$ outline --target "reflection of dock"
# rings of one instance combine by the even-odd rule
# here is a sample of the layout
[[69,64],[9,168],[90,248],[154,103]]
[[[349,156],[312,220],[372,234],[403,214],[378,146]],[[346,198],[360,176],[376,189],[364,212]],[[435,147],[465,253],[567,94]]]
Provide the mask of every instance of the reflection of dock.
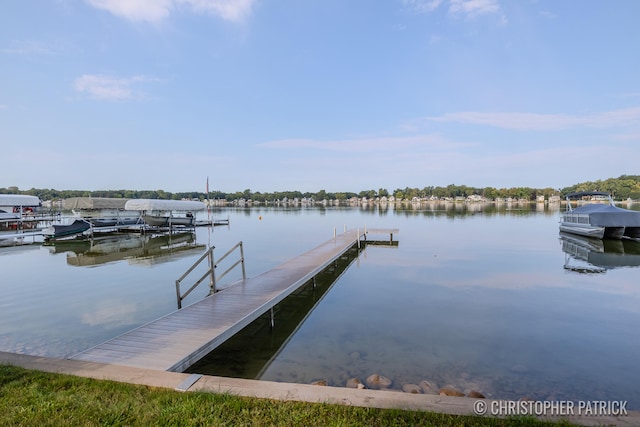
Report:
[[1,232],[0,235],[0,246],[11,246],[15,245],[28,244],[25,240],[30,240],[31,243],[36,243],[36,237],[42,236],[41,230],[32,230],[34,231],[14,232],[7,232],[9,233]]
[[[74,356],[72,359],[182,372],[294,292],[313,278],[360,241],[362,234],[355,230],[350,230],[297,257],[253,278],[241,280],[195,303]],[[397,230],[387,230],[385,234],[397,233]]]

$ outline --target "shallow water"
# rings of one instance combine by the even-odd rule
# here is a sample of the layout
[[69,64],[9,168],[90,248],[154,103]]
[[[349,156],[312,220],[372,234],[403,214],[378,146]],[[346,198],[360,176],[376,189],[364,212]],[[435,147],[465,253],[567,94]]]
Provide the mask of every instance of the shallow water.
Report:
[[[323,242],[345,227],[400,228],[398,247],[368,246],[321,279],[315,289],[308,287],[276,310],[276,328],[271,332],[266,316],[191,370],[197,372],[305,383],[321,380],[340,387],[353,377],[364,379],[375,372],[391,379],[394,390],[426,379],[439,387],[449,384],[463,391],[477,390],[489,397],[516,399],[522,397],[559,400],[628,400],[628,408],[640,408],[636,361],[640,359],[640,292],[638,282],[640,243],[567,241],[558,236],[558,210],[538,205],[453,209],[441,206],[404,210],[368,208],[294,209],[257,208],[216,210],[213,217],[230,219],[230,227],[198,228],[195,240],[174,244],[174,250],[159,254],[136,252],[137,241],[124,241],[116,255],[87,255],[90,251],[35,246],[0,249],[2,273],[0,315],[0,350],[60,357],[71,355],[176,309],[174,281],[204,252],[206,245],[213,244],[219,257],[241,239],[244,243],[247,276],[256,275]],[[203,289],[189,300],[201,298],[207,291]]]

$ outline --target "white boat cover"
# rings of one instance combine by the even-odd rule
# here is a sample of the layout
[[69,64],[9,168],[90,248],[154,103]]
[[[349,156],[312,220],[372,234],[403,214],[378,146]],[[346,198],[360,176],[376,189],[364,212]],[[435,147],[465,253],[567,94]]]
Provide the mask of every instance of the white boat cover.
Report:
[[207,206],[202,202],[196,201],[153,199],[131,199],[126,202],[125,207],[126,210],[144,211],[195,211],[204,210]]
[[0,194],[0,207],[15,206],[32,207],[36,207],[41,206],[41,200],[37,196],[25,195],[4,194]]
[[124,209],[125,204],[130,199],[118,198],[83,197],[75,197],[63,200],[63,208],[66,210],[89,210],[112,209]]

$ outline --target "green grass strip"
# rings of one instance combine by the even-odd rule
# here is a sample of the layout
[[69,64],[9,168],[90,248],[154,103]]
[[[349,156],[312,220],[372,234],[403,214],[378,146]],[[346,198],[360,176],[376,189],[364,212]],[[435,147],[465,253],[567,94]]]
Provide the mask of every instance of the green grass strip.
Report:
[[533,418],[519,418],[501,419],[467,416],[460,416],[418,411],[366,408],[328,404],[277,401],[266,399],[248,398],[225,394],[194,392],[181,393],[171,390],[29,370],[12,366],[0,365],[0,425],[5,426],[212,426],[454,426],[571,426],[565,421],[556,424],[539,421]]

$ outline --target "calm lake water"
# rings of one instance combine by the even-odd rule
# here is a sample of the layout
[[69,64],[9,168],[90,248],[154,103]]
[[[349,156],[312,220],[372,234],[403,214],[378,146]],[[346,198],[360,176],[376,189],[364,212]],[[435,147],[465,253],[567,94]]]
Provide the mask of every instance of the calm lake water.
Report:
[[[478,390],[488,397],[511,399],[526,397],[549,400],[628,400],[628,409],[640,409],[640,371],[636,364],[640,357],[640,241],[595,241],[561,237],[558,231],[559,207],[527,204],[510,206],[425,206],[415,209],[383,208],[272,208],[220,209],[213,212],[214,219],[230,218],[230,226],[198,228],[195,235],[154,238],[135,235],[71,243],[0,248],[0,350],[53,357],[67,357],[177,309],[174,281],[212,244],[218,257],[243,240],[247,275],[252,277],[328,240],[344,228],[399,228],[398,246],[367,246],[351,253],[319,278],[315,288],[307,286],[276,309],[274,330],[270,330],[268,317],[260,319],[190,370],[195,372],[302,383],[324,380],[331,385],[342,386],[353,376],[363,381],[374,372],[392,379],[394,390],[426,379],[439,387],[449,384],[463,391]],[[184,305],[203,297],[207,290],[204,284]],[[238,269],[221,283],[230,283],[242,275]]]

